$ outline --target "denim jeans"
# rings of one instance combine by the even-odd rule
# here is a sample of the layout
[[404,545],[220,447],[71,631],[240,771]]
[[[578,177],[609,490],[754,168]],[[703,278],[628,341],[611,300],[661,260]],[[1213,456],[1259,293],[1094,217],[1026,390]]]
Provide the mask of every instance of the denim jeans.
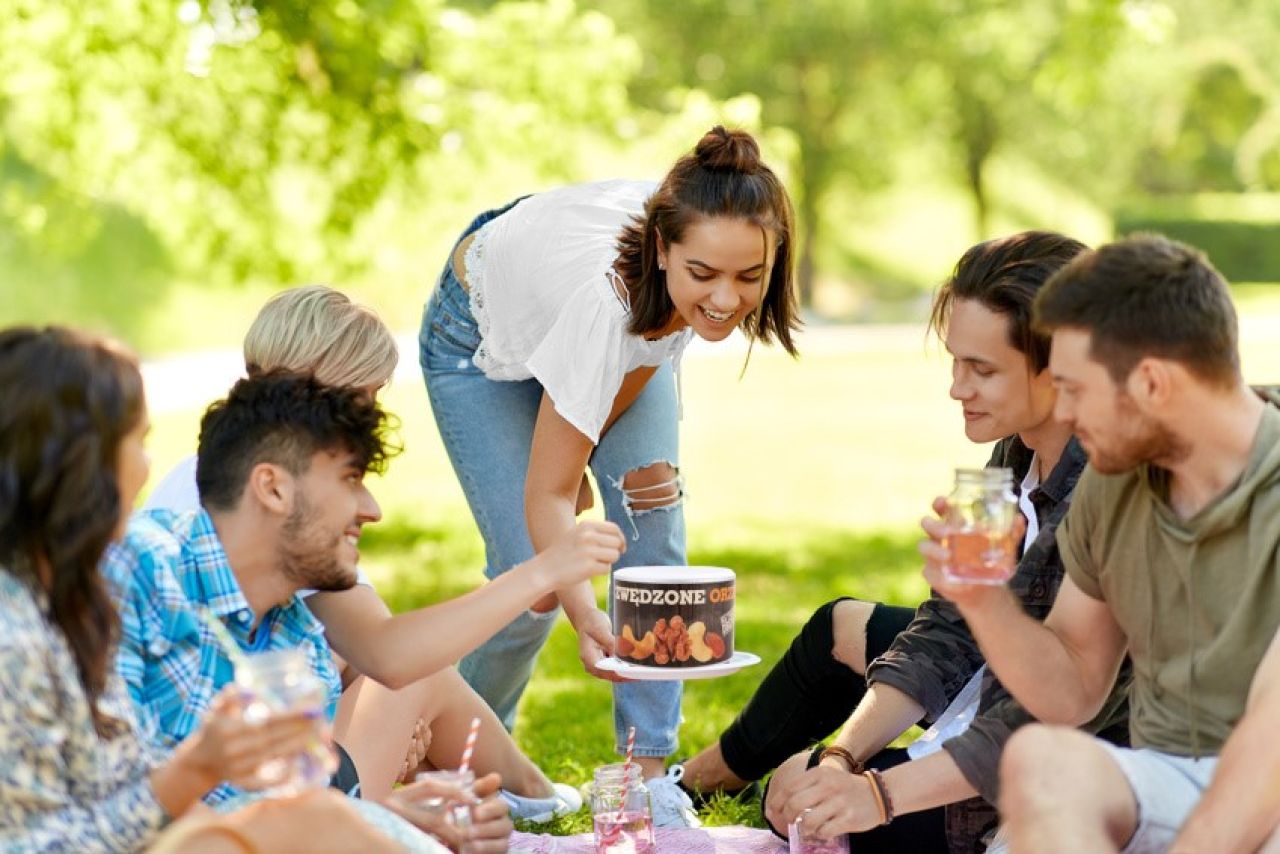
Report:
[[[455,275],[451,257],[424,312],[419,342],[420,362],[436,424],[485,544],[487,577],[491,579],[534,556],[524,515],[524,488],[533,432],[543,390],[537,380],[499,381],[489,380],[472,361],[481,338],[465,292]],[[607,518],[617,523],[628,538],[628,549],[615,568],[643,565],[686,565],[684,516],[680,503],[644,511],[630,511],[621,487],[626,473],[662,461],[678,467],[678,407],[672,366],[665,362],[654,374],[636,400],[602,436],[590,459]],[[527,611],[459,663],[461,673],[511,730],[517,704],[560,609],[543,614]],[[679,682],[614,683],[615,747],[621,752],[629,726],[636,727],[635,755],[668,756],[676,750],[682,690]],[[462,236],[472,232],[502,211],[492,211],[478,217]]]

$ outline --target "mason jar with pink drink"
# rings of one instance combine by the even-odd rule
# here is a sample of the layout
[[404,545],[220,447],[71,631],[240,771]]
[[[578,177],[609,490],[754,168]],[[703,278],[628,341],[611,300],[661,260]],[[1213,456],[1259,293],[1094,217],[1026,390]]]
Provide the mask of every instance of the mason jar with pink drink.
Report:
[[943,569],[944,578],[954,583],[964,583],[997,585],[1006,583],[1015,572],[1018,552],[1014,540],[1014,523],[1019,511],[1013,489],[1013,471],[1008,468],[956,469],[954,488],[947,500],[946,527],[943,543],[949,554]]

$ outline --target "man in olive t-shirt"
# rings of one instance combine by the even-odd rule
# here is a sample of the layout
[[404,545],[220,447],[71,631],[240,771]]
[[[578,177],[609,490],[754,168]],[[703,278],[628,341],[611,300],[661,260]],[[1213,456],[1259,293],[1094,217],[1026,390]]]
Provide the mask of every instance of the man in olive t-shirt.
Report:
[[[1280,410],[1245,385],[1239,367],[1236,319],[1225,282],[1198,252],[1160,237],[1140,235],[1078,256],[1048,283],[1036,300],[1037,319],[1053,336],[1050,369],[1058,388],[1057,417],[1071,425],[1090,459],[1058,538],[1067,575],[1053,609],[1042,624],[1029,618],[1006,589],[949,584],[940,575],[945,553],[937,539],[922,543],[927,578],[941,594],[954,601],[972,629],[993,671],[1019,702],[1045,725],[1026,726],[1007,746],[1002,763],[1001,807],[1010,843],[1019,851],[1165,851],[1210,782],[1219,752],[1243,714],[1254,674],[1280,622],[1277,563],[1280,543]],[[1132,749],[1117,748],[1073,729],[1093,716],[1108,693],[1127,650],[1133,663],[1130,709]]]

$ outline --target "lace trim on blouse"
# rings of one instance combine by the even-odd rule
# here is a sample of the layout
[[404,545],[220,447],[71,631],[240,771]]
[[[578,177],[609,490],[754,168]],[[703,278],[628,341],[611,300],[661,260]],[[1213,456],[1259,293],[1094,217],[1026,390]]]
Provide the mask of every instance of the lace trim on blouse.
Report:
[[490,352],[488,343],[489,339],[490,321],[485,300],[484,261],[487,242],[492,233],[491,227],[495,219],[487,223],[476,232],[465,253],[464,260],[468,282],[469,305],[480,334],[480,343],[473,357],[474,364],[485,372],[497,367]]

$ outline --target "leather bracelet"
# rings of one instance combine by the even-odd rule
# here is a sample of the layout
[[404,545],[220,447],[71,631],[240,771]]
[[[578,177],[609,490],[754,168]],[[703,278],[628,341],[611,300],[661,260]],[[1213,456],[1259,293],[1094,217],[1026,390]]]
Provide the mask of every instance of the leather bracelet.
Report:
[[877,803],[881,816],[881,826],[887,825],[894,819],[894,812],[892,802],[887,788],[879,771],[875,769],[866,769],[862,774],[868,781],[872,789],[873,796]]
[[851,751],[840,745],[834,744],[823,749],[819,756],[819,763],[829,757],[836,757],[844,761],[849,767],[849,772],[853,774],[859,774],[863,772],[864,768],[864,764],[855,758]]

